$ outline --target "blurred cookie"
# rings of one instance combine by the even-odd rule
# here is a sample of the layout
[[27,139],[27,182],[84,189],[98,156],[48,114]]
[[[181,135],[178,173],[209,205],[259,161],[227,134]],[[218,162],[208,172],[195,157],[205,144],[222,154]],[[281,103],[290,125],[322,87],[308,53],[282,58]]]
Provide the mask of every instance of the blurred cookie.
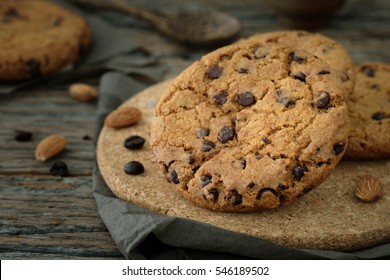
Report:
[[65,9],[47,1],[31,0],[2,0],[0,3],[0,40],[1,44],[0,59],[0,81],[11,81],[24,80],[41,76],[56,72],[66,66],[75,62],[83,55],[90,44],[92,35],[91,30],[85,20],[81,17]]
[[355,79],[355,75],[352,61],[346,49],[340,44],[334,40],[328,37],[318,33],[314,33],[296,30],[294,31],[282,31],[256,34],[243,41],[266,42],[275,42],[283,44],[299,50],[303,50],[316,56],[330,65],[336,70],[340,72],[339,77],[346,88],[350,96],[354,88]]
[[250,41],[236,44],[219,49],[207,55],[180,74],[159,101],[151,128],[151,148],[166,177],[184,197],[205,208],[226,211],[254,211],[273,208],[290,203],[318,186],[333,170],[343,155],[348,135],[348,115],[345,90],[338,76],[328,64],[311,54],[275,43],[263,43]]
[[347,159],[386,159],[390,158],[390,65],[381,63],[363,63],[356,66],[356,70],[357,76],[355,89],[351,97],[348,105],[351,128],[348,147],[344,157]]

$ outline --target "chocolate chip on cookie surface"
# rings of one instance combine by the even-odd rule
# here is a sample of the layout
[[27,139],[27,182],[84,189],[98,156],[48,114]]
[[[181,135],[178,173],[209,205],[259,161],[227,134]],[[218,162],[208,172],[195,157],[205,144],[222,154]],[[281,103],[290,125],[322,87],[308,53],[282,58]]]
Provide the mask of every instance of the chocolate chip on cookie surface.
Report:
[[[275,43],[262,43],[250,41],[232,45],[214,51],[193,64],[177,77],[158,103],[151,129],[151,146],[157,161],[166,177],[180,194],[200,206],[214,210],[229,211],[254,211],[273,208],[290,203],[319,185],[330,174],[346,150],[333,147],[347,144],[348,130],[348,117],[345,88],[337,75],[329,65],[313,55],[296,49]],[[248,73],[242,74],[242,64]],[[324,76],[320,71],[329,71]]]
[[390,65],[381,63],[363,63],[356,66],[356,70],[357,76],[355,88],[348,105],[351,127],[348,146],[344,157],[347,159],[386,159],[390,158]]
[[0,81],[10,81],[25,80],[42,76],[58,71],[64,67],[77,61],[84,53],[90,44],[92,35],[89,26],[83,18],[48,1],[34,0],[2,0],[0,3],[0,40],[1,44],[0,59]]

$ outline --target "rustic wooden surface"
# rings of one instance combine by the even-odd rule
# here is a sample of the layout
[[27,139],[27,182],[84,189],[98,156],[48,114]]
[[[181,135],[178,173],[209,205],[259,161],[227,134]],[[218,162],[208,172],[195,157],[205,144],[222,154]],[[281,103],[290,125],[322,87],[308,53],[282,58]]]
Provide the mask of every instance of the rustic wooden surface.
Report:
[[[98,215],[96,204],[91,191],[92,181],[91,175],[94,158],[93,140],[83,140],[86,135],[93,137],[95,123],[96,101],[91,103],[79,103],[68,96],[66,86],[60,86],[55,89],[42,86],[36,86],[5,96],[0,96],[0,259],[119,259],[123,258]],[[341,42],[349,50],[354,62],[371,61],[390,63],[390,0],[348,0],[345,6],[334,15],[329,25],[325,28],[317,30]],[[133,3],[170,12],[186,6],[190,8],[217,9],[228,12],[238,17],[243,23],[242,38],[257,32],[278,30],[287,28],[277,22],[274,12],[260,0],[196,0],[189,3],[178,0],[134,0]],[[192,61],[211,49],[193,49],[176,45],[153,30],[150,25],[129,17],[129,27],[123,28],[124,34],[141,42],[145,49],[159,57],[159,63],[154,67],[166,67],[164,78],[172,77]],[[69,176],[62,178],[49,175],[49,169],[53,160],[44,163],[34,160],[34,149],[39,140],[50,134],[62,134],[68,138],[69,143],[65,151],[57,158],[66,161],[69,167]],[[23,129],[33,132],[33,142],[16,142],[13,138],[13,129]],[[113,18],[108,14],[101,16],[107,19]],[[97,79],[87,81],[97,85]]]

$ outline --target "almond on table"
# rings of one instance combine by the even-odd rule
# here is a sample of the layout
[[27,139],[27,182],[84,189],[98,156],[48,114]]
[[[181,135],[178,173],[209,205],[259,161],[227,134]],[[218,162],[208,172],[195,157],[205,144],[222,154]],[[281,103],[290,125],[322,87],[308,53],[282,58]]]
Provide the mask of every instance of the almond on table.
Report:
[[83,102],[86,102],[91,101],[97,98],[98,94],[96,88],[93,87],[87,84],[81,83],[76,83],[69,86],[69,92],[72,97],[76,100]]

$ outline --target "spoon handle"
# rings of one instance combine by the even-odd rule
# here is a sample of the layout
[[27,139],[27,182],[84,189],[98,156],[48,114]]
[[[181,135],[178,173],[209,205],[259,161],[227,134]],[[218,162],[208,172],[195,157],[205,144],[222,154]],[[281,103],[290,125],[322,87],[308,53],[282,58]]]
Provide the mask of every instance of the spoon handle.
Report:
[[107,9],[124,13],[133,15],[146,20],[153,24],[156,27],[160,28],[167,25],[167,18],[161,14],[155,11],[152,11],[148,9],[137,6],[133,6],[124,0],[69,0],[67,1],[82,5],[90,6],[101,9]]

